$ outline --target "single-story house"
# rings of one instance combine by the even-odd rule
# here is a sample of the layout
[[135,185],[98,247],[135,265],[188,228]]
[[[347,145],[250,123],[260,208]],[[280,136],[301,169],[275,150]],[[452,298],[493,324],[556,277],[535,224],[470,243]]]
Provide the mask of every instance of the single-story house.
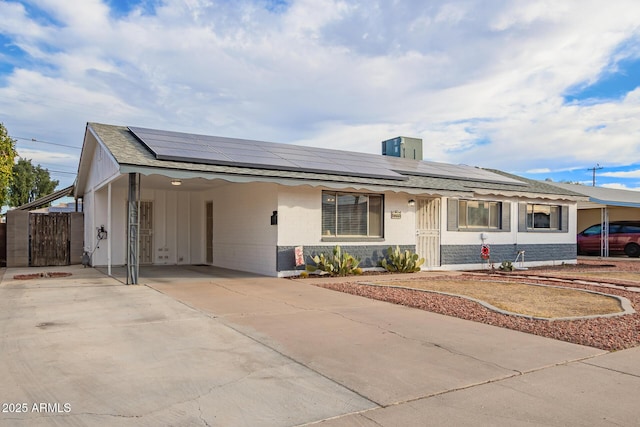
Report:
[[362,267],[375,267],[390,246],[413,250],[426,259],[424,269],[458,269],[483,268],[488,262],[481,258],[481,244],[489,245],[491,262],[514,261],[519,253],[529,265],[576,262],[576,206],[583,196],[548,184],[503,173],[462,165],[455,165],[372,154],[92,123],[87,124],[75,188],[75,198],[82,199],[85,218],[85,247],[94,266],[126,265],[135,281],[137,265],[157,265],[206,264],[274,276],[294,275],[305,267],[296,264],[295,251],[302,252],[307,263],[311,255],[331,251],[335,244],[362,260]]

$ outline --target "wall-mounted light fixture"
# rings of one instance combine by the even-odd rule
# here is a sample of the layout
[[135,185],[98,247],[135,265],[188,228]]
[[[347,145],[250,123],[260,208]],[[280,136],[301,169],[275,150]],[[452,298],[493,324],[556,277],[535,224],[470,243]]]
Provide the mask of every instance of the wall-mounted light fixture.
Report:
[[176,186],[178,186],[182,185],[182,181],[179,179],[175,179],[171,180],[171,185]]
[[408,206],[412,207],[415,206],[415,202],[416,203],[414,199],[410,199],[408,202]]
[[273,225],[277,225],[278,214],[277,211],[273,211],[271,216],[270,219],[270,224]]

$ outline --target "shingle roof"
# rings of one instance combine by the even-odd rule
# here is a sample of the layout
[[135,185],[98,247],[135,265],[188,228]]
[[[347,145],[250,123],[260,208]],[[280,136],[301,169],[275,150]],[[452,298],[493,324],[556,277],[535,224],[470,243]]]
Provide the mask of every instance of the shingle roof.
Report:
[[350,176],[342,176],[334,174],[299,171],[264,169],[253,167],[244,167],[206,164],[169,160],[158,160],[151,151],[144,146],[127,127],[93,123],[87,125],[106,147],[119,165],[152,168],[157,169],[186,171],[207,174],[239,175],[247,177],[254,177],[258,180],[269,178],[278,178],[294,180],[334,183],[391,187],[399,190],[408,189],[469,193],[478,190],[491,193],[529,193],[573,197],[578,195],[570,191],[499,171],[491,171],[519,180],[523,185],[507,183],[483,182],[460,179],[411,175],[405,175],[407,179],[403,180]]

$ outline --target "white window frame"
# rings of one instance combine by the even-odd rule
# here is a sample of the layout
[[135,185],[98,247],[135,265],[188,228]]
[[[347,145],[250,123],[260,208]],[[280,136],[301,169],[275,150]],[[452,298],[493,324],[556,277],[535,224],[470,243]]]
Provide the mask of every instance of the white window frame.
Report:
[[[526,229],[532,231],[558,231],[562,229],[562,211],[563,207],[560,205],[556,205],[532,203],[527,203],[526,220]],[[549,209],[549,226],[536,226],[536,213],[545,213],[541,211]],[[536,212],[536,208],[540,211]]]
[[[321,232],[323,240],[360,239],[384,239],[384,195],[373,193],[362,193],[338,191],[322,190],[321,217],[322,228]],[[340,211],[338,208],[338,201],[340,196],[367,196],[366,209],[366,235],[360,234],[338,234],[338,228]],[[335,215],[333,223],[333,230],[334,234],[331,234],[331,230],[326,229],[324,221],[325,215],[325,195],[333,197],[335,204]],[[375,197],[380,199],[379,224],[379,230],[371,230],[371,198]]]
[[[500,230],[503,228],[502,223],[502,215],[503,203],[500,201],[495,201],[472,199],[460,199],[458,202],[458,224],[457,226],[459,230]],[[469,213],[470,203],[485,204],[487,211],[487,225],[469,225]],[[497,208],[497,225],[492,225],[491,205],[498,207]],[[463,212],[464,214],[464,221],[461,221]]]

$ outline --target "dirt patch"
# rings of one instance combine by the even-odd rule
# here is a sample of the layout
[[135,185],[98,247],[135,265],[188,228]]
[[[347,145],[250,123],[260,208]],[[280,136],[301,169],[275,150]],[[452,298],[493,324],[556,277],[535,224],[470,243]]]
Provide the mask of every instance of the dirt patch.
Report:
[[375,285],[403,287],[428,291],[447,293],[483,301],[499,309],[526,316],[546,318],[559,318],[604,315],[624,312],[617,298],[568,288],[532,285],[523,283],[480,280],[466,280],[412,280],[373,282]]

